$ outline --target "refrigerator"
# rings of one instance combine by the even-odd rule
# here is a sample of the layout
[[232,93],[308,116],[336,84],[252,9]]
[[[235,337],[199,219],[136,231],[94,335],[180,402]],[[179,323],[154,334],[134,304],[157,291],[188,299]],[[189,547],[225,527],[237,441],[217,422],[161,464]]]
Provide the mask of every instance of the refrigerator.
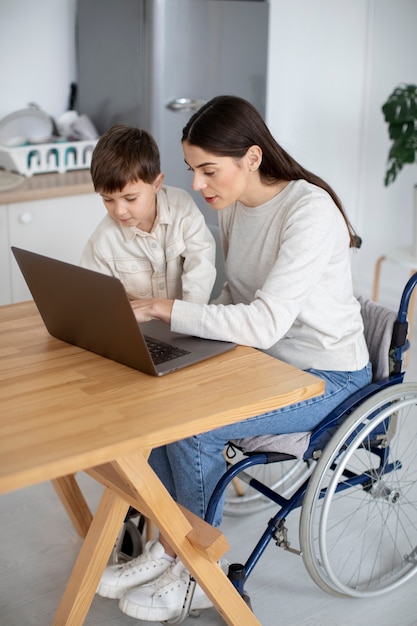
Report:
[[203,205],[200,195],[191,190],[192,176],[184,163],[181,142],[182,129],[192,114],[205,102],[215,96],[224,94],[241,96],[253,103],[261,114],[265,115],[267,67],[269,3],[264,0],[99,0],[77,0],[76,33],[77,77],[78,88],[76,106],[78,112],[88,115],[101,134],[114,124],[122,123],[146,129],[155,137],[161,153],[161,165],[166,184],[183,188],[191,193],[205,216],[208,223],[217,223],[216,213]]

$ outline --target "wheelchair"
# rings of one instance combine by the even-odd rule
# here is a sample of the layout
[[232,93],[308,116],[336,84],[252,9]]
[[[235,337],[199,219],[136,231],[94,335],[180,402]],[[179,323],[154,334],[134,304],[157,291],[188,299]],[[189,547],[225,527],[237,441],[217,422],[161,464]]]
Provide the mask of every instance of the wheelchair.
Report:
[[[410,298],[417,283],[416,273],[408,281],[402,293],[398,314],[372,301],[360,299],[365,332],[374,374],[371,384],[347,399],[327,416],[309,435],[308,445],[300,458],[282,451],[262,449],[264,437],[257,437],[231,442],[232,448],[241,450],[241,459],[231,463],[218,484],[209,503],[205,520],[212,523],[218,503],[225,497],[225,512],[233,505],[232,513],[237,513],[239,494],[230,486],[236,478],[249,485],[251,492],[242,496],[242,508],[245,513],[261,506],[275,507],[260,538],[245,561],[230,566],[229,577],[242,596],[250,603],[244,585],[272,539],[277,546],[301,556],[308,573],[321,589],[336,596],[362,598],[376,596],[397,588],[417,573],[417,383],[404,382],[403,353],[409,348],[407,315]],[[300,508],[299,549],[291,547],[285,522],[290,512]],[[281,469],[275,482],[263,482],[258,475],[250,475],[251,468],[279,465],[283,467],[289,463],[289,470]]]
[[[417,383],[404,382],[403,354],[409,348],[407,315],[410,299],[417,282],[417,273],[405,285],[397,313],[370,300],[360,300],[365,333],[373,369],[373,379],[370,384],[347,399],[327,416],[311,433],[299,433],[299,439],[306,442],[304,452],[296,454],[284,448],[288,443],[284,434],[268,438],[268,448],[264,448],[265,437],[256,437],[230,442],[229,447],[241,456],[228,460],[228,468],[217,484],[208,505],[205,520],[212,524],[218,504],[224,499],[226,513],[238,515],[266,509],[269,515],[264,530],[246,560],[229,565],[228,577],[250,607],[250,598],[246,590],[246,583],[270,542],[301,557],[309,575],[322,590],[340,597],[366,598],[383,594],[400,586],[417,573]],[[300,508],[299,549],[290,544],[286,522],[289,513]],[[192,578],[181,616],[168,623],[180,625],[189,614],[195,582]],[[118,540],[128,544],[128,559],[136,555],[131,550],[135,535],[135,526],[127,519],[125,525],[128,534]],[[248,485],[248,491],[240,492],[240,484]]]

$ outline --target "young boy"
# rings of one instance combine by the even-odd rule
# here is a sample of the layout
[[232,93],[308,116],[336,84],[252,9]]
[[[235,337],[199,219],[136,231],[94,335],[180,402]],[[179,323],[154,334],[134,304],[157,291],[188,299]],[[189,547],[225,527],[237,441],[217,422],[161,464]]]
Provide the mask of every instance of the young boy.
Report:
[[155,298],[181,299],[194,302],[208,303],[215,278],[215,243],[202,214],[188,193],[180,189],[163,185],[164,176],[161,172],[159,150],[152,136],[143,130],[123,125],[117,125],[108,130],[99,140],[93,153],[91,165],[91,174],[95,190],[100,194],[108,213],[99,224],[91,236],[83,252],[80,264],[87,268],[119,278],[126,290],[130,299]]

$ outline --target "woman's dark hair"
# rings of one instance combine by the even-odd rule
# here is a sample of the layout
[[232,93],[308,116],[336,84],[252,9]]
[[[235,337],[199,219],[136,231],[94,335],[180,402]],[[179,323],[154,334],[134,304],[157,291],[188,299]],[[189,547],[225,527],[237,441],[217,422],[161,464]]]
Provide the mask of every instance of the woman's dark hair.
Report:
[[259,170],[262,182],[270,185],[278,180],[288,181],[302,179],[322,188],[330,195],[342,214],[347,226],[350,236],[350,247],[360,247],[361,240],[350,223],[343,209],[341,201],[331,187],[322,179],[304,168],[279,145],[270,132],[262,117],[254,106],[244,99],[234,96],[219,96],[214,98],[201,107],[191,118],[183,130],[182,141],[197,146],[210,153],[220,156],[227,156],[240,159],[245,155],[250,146],[257,145],[262,149],[263,156]]
[[95,190],[99,192],[108,192],[121,191],[127,184],[141,180],[146,183],[152,184],[160,172],[160,155],[158,147],[152,136],[147,132],[141,129],[124,125],[115,125],[105,132],[100,138],[93,152],[90,170]]

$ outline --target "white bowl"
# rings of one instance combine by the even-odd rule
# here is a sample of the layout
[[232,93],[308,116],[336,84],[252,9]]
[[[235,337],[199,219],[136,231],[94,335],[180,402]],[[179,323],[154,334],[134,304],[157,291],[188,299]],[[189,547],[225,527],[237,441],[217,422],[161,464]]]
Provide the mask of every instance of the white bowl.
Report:
[[0,143],[10,147],[14,145],[19,145],[15,142],[18,140],[22,143],[26,141],[48,141],[52,134],[53,125],[50,117],[42,111],[35,108],[30,107],[12,113],[0,120]]

